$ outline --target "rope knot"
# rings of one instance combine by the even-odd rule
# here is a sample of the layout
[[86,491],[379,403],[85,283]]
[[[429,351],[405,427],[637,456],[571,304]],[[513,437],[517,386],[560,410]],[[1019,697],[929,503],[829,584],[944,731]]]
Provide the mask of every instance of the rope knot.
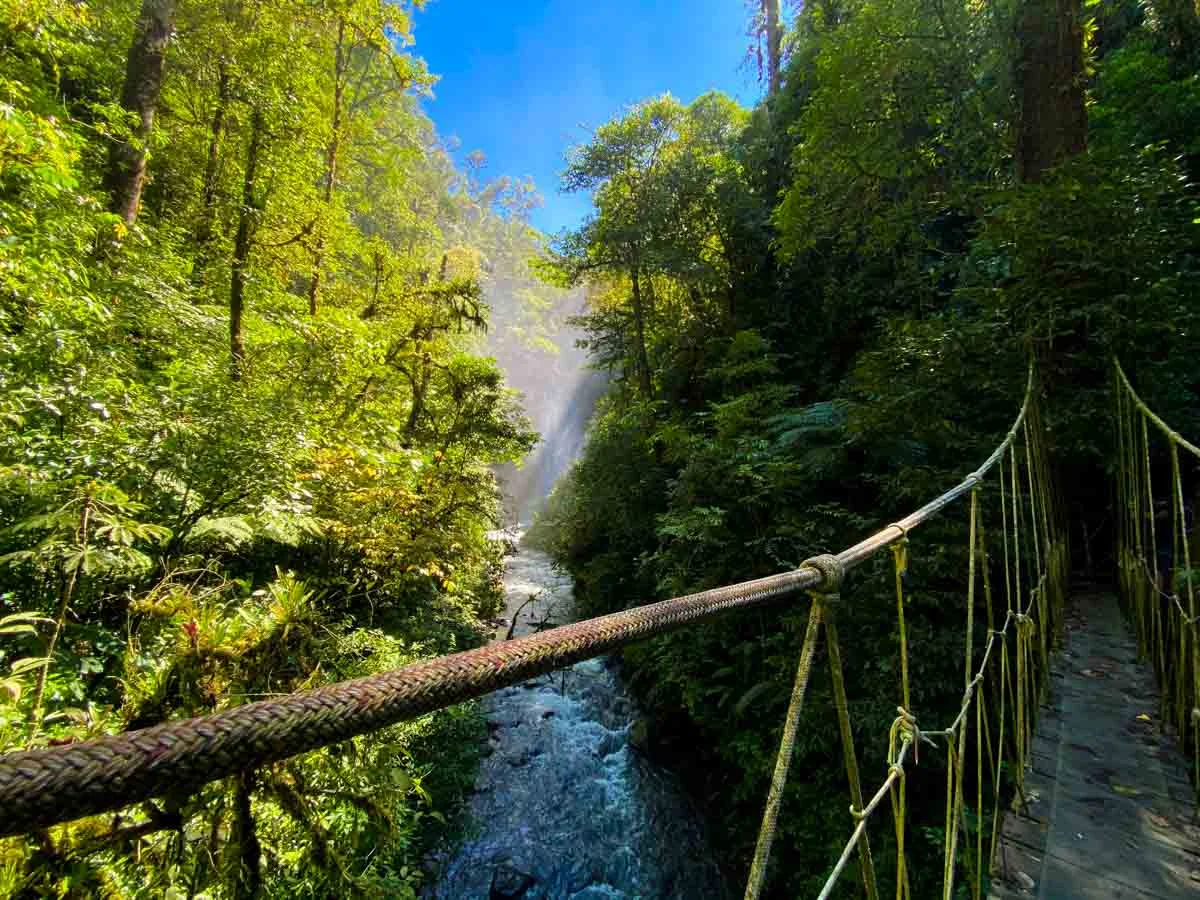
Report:
[[814,568],[821,574],[821,581],[815,586],[810,589],[810,593],[826,595],[837,595],[844,575],[844,567],[835,555],[829,554],[823,554],[806,560],[801,564],[801,568]]
[[1036,630],[1036,623],[1032,617],[1024,613],[1016,613],[1015,619],[1019,633],[1027,637],[1033,634]]
[[922,733],[914,716],[901,705],[897,710],[897,716],[890,729],[888,758],[889,768],[897,767],[902,747],[907,743],[913,746],[914,764],[919,764],[918,746],[922,740],[927,740]]

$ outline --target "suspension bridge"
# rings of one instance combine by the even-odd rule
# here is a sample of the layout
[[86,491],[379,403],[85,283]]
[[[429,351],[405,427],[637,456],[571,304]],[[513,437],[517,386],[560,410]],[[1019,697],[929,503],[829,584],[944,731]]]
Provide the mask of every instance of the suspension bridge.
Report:
[[[1118,364],[1113,364],[1117,591],[1098,586],[1071,591],[1067,515],[1052,477],[1036,377],[1032,367],[1019,412],[1004,438],[979,468],[933,501],[840,553],[814,557],[793,571],[635,608],[363,678],[127,733],[0,756],[0,836],[20,834],[186,790],[360,735],[717,616],[808,595],[808,620],[745,893],[747,900],[763,896],[772,866],[786,866],[772,851],[811,675],[821,656],[828,667],[849,795],[844,849],[830,865],[819,899],[850,888],[873,900],[885,889],[901,900],[914,897],[907,777],[922,754],[938,756],[946,771],[941,897],[1168,898],[1200,895],[1200,829],[1196,816],[1200,768],[1200,630],[1185,485],[1200,451],[1144,403]],[[935,516],[964,516],[967,566],[962,575],[962,695],[957,714],[938,722],[913,705],[905,613],[910,535]],[[846,573],[891,554],[899,680],[886,760],[859,761],[846,687],[837,615],[847,596]],[[893,847],[885,873],[871,848],[872,832]]]

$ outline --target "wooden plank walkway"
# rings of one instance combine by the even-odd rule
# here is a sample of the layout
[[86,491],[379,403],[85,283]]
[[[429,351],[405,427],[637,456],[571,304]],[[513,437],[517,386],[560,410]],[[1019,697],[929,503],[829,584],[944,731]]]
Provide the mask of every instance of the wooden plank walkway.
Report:
[[1169,900],[1200,897],[1200,828],[1194,815],[1193,794],[1182,756],[1174,742],[1160,727],[1158,693],[1151,670],[1137,661],[1136,643],[1112,593],[1088,592],[1075,597],[1068,612],[1066,644],[1053,665],[1050,698],[1040,711],[1031,769],[1027,774],[1028,809],[1008,813],[997,854],[992,900],[1035,897],[1044,900]]

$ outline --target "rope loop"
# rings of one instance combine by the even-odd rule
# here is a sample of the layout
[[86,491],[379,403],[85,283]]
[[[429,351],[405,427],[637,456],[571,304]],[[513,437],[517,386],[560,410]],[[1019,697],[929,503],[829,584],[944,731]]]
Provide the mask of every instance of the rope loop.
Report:
[[815,568],[823,577],[819,584],[810,589],[810,593],[817,594],[831,598],[836,598],[840,590],[840,586],[844,576],[844,567],[838,558],[831,554],[824,554],[807,559],[801,564],[801,568]]
[[908,547],[909,541],[907,530],[902,526],[893,524],[891,527],[897,528],[901,530],[901,537],[890,545],[894,558],[896,571],[902,579],[907,575],[908,567]]
[[897,716],[890,729],[888,759],[889,769],[899,768],[903,778],[903,767],[899,766],[898,762],[903,745],[907,743],[912,745],[914,754],[914,763],[919,763],[918,750],[921,740],[925,739],[914,716],[902,706],[897,708]]

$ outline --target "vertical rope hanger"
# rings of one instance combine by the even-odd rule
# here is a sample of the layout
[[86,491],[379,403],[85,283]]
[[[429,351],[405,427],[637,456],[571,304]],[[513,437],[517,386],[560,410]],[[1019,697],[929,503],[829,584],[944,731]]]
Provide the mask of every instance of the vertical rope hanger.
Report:
[[793,754],[795,739],[809,681],[823,614],[823,601],[817,596],[813,596],[808,622],[787,711],[770,787],[745,893],[745,900],[758,900],[765,883],[769,859],[776,832],[778,816]]
[[[898,900],[912,897],[905,847],[907,816],[905,763],[922,741],[938,747],[931,738],[944,738],[947,755],[946,820],[942,900],[954,897],[960,855],[965,855],[968,891],[978,900],[997,844],[1002,776],[1010,717],[1014,736],[1011,756],[1018,782],[1028,754],[1034,712],[1047,666],[1035,664],[1034,655],[1045,659],[1061,593],[1055,579],[1062,572],[1058,514],[1040,436],[1032,371],[1024,405],[1008,436],[981,467],[958,486],[916,512],[835,558],[823,556],[804,565],[822,572],[820,583],[808,588],[813,601],[745,894],[747,900],[761,898],[802,709],[822,624],[826,631],[834,706],[838,722],[855,827],[817,899],[828,899],[856,850],[864,892],[872,900],[879,894],[867,831],[868,818],[890,796],[897,849],[895,891]],[[911,671],[905,598],[909,528],[966,494],[970,498],[962,705],[949,728],[923,733],[912,712]],[[869,801],[864,803],[836,619],[843,567],[856,564],[884,545],[892,548],[902,703],[888,735],[888,776]],[[1003,625],[997,626],[981,500],[983,476],[998,465],[1006,613]],[[976,670],[976,608],[982,576],[987,622],[987,642]],[[978,821],[973,841],[968,823],[968,768],[972,722],[974,726],[974,803]],[[995,684],[999,721],[994,744],[987,700],[988,676],[995,665],[1001,670]],[[985,754],[993,809],[990,840],[984,839]],[[1010,688],[1018,702],[1010,707],[1009,636],[1015,639],[1018,670]]]
[[[966,755],[967,728],[960,725],[958,733],[958,745],[951,757],[953,765],[948,766],[948,777],[953,787],[953,802],[952,813],[947,820],[946,846],[944,856],[943,900],[952,900],[954,885],[959,823],[963,815],[964,793],[964,763]],[[977,485],[971,492],[969,522],[968,579],[966,606],[966,628],[964,658],[964,693],[968,707],[974,696],[972,689],[972,676],[974,665],[974,612],[977,526],[979,489]],[[952,801],[948,795],[948,805]]]
[[[1187,440],[1163,420],[1139,397],[1117,360],[1113,363],[1116,418],[1128,420],[1127,428],[1141,434],[1135,458],[1124,457],[1117,479],[1119,485],[1130,481],[1125,471],[1137,472],[1137,493],[1123,497],[1128,515],[1149,529],[1149,544],[1143,542],[1141,528],[1120,536],[1121,588],[1127,602],[1147,636],[1140,648],[1153,664],[1160,688],[1160,718],[1173,724],[1186,752],[1190,742],[1196,805],[1200,809],[1200,629],[1187,523],[1187,508],[1183,492],[1181,451],[1200,461],[1200,447]],[[1159,554],[1150,434],[1155,434],[1166,444],[1164,456],[1169,463],[1170,545],[1169,563],[1163,564]]]
[[[901,727],[907,726],[908,735],[904,739],[911,742],[911,726],[916,722],[912,717],[912,703],[909,676],[908,644],[905,611],[904,583],[908,567],[908,543],[907,530],[901,529],[902,537],[892,545],[893,563],[895,582],[899,647],[901,666],[901,690],[902,706],[898,709],[899,717],[893,725],[889,738],[889,767],[894,766],[897,755],[897,737]],[[896,900],[907,900],[911,895],[905,847],[907,808],[907,793],[904,772],[901,767],[898,780],[890,789],[897,849],[896,876]]]
[[[836,557],[827,555],[808,560],[804,564],[818,569],[823,575],[821,583],[810,591],[812,605],[774,771],[745,894],[746,900],[758,900],[765,883],[770,852],[776,834],[779,809],[785,788],[821,625],[825,625],[835,704],[852,802],[851,814],[857,820],[863,817],[862,790],[847,703],[842,662],[834,612],[834,608],[839,601],[843,567]],[[865,838],[859,844],[860,870],[868,900],[878,900],[878,890],[869,843]]]

